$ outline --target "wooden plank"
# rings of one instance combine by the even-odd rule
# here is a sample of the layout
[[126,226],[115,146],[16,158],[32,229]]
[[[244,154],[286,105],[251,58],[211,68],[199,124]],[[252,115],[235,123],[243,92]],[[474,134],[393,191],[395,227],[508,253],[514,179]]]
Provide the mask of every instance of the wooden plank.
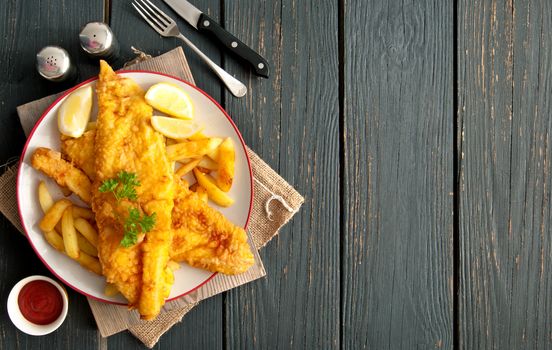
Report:
[[[164,53],[178,46],[182,46],[193,73],[197,86],[205,91],[219,102],[220,100],[221,86],[219,80],[205,64],[179,39],[162,37],[153,30],[132,7],[131,2],[123,1],[113,1],[111,12],[111,26],[120,43],[121,49],[121,56],[117,63],[117,67],[121,67],[123,63],[135,57],[132,51],[131,46],[154,56]],[[221,64],[220,52],[218,47],[204,35],[198,32],[161,1],[155,1],[155,5],[176,21],[180,31],[217,64]],[[220,15],[220,0],[210,0],[197,4],[203,12],[217,20]]]
[[[0,327],[0,348],[11,349],[15,348],[32,349],[98,349],[98,332],[86,299],[80,294],[66,287],[69,295],[69,311],[66,319],[62,326],[55,332],[45,336],[39,337],[29,336],[18,330],[10,321],[6,312],[5,305],[2,306],[4,315]],[[0,293],[2,300],[6,301],[11,288],[20,280],[30,275],[44,275],[56,279],[39,259],[30,246],[26,238],[17,232],[11,232],[14,228],[3,218],[0,227],[3,233],[0,237],[0,273],[2,273],[2,282],[0,286]]]
[[299,213],[261,253],[268,275],[266,279],[243,286],[228,293],[226,305],[226,342],[228,348],[245,349],[319,349],[338,348],[340,327],[339,312],[339,159],[338,24],[338,1],[328,0],[314,2],[291,0],[258,2],[253,0],[224,1],[226,28],[262,54],[270,63],[271,77],[267,80],[251,75],[249,68],[230,56],[225,56],[225,68],[248,85],[248,96],[239,100],[225,92],[226,108],[240,129],[247,144],[303,194],[306,199]]
[[395,2],[350,0],[345,2],[344,15],[344,200],[343,204],[344,226],[343,249],[342,336],[344,349],[406,349],[453,348],[453,61],[453,1],[432,0]]
[[[7,0],[0,2],[0,11],[3,15],[3,19],[0,23],[0,36],[3,40],[0,49],[0,108],[0,163],[5,163],[9,158],[20,155],[24,141],[24,137],[16,112],[16,106],[62,90],[76,83],[57,84],[49,83],[39,77],[35,69],[35,55],[43,46],[56,44],[66,48],[80,69],[80,80],[87,78],[95,71],[92,66],[81,52],[77,37],[79,28],[88,21],[101,19],[102,11],[102,1],[91,1],[82,3],[55,1],[40,2]],[[49,335],[41,337],[28,336],[21,332],[9,321],[4,304],[2,309],[3,317],[0,323],[0,348],[66,349],[94,349],[98,347],[97,331],[85,297],[69,289],[70,309],[66,320],[59,330]],[[25,277],[37,274],[53,277],[36,255],[25,238],[0,214],[0,272],[2,279],[0,286],[0,296],[4,303],[7,299],[9,291],[16,282]]]
[[[223,328],[222,307],[222,296],[208,298],[203,301],[184,316],[182,321],[174,326],[161,336],[154,349],[223,349],[223,341],[222,332]],[[121,332],[107,338],[108,349],[145,349],[144,345],[129,332]],[[210,334],[213,339],[208,339]]]
[[550,177],[551,109],[551,60],[549,48],[552,40],[548,34],[552,30],[550,1],[504,2],[459,0],[459,39],[458,43],[459,113],[458,128],[461,133],[460,202],[460,263],[459,342],[460,348],[498,349],[515,349],[526,348],[547,349],[552,346],[551,332],[552,293],[549,272],[551,267],[550,228],[551,211],[549,200],[552,186]]
[[0,147],[0,164],[4,163],[8,158],[19,155],[25,140],[15,110],[18,105],[61,91],[75,85],[76,81],[64,83],[51,83],[41,78],[35,68],[36,53],[43,47],[49,45],[59,45],[67,50],[79,69],[79,80],[85,80],[95,73],[94,66],[83,53],[78,40],[78,34],[80,27],[89,21],[101,20],[102,12],[102,4],[101,0],[89,1],[82,5],[71,2],[67,4],[62,1],[51,1],[38,3],[8,0],[0,2],[0,10],[5,19],[0,23],[0,37],[4,39],[0,51],[0,77],[0,131],[3,138]]
[[[217,101],[221,100],[221,86],[217,77],[200,61],[198,57],[179,40],[172,38],[164,38],[157,34],[138,14],[128,1],[113,1],[111,12],[111,26],[121,45],[121,57],[118,66],[134,57],[130,47],[133,46],[147,53],[155,56],[170,50],[179,45],[183,47],[197,86],[204,90]],[[217,349],[222,347],[223,341],[223,296],[219,295],[202,302],[184,317],[183,321],[162,336],[156,348],[167,348],[183,346],[192,349]],[[220,50],[207,38],[196,31],[160,0],[153,2],[176,21],[182,33],[195,43],[200,49],[216,63],[221,64]],[[108,348],[141,348],[141,343],[128,332],[124,332],[108,338]],[[216,20],[220,15],[220,2],[216,0],[208,0],[196,5],[203,11]]]

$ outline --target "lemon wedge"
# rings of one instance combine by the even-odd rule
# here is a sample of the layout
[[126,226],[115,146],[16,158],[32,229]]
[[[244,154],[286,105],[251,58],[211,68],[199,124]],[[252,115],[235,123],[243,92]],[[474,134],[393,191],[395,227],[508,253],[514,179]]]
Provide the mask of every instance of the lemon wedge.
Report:
[[193,104],[189,95],[183,90],[177,86],[166,83],[158,83],[149,88],[145,96],[146,101],[154,108],[162,112],[181,119],[193,119]]
[[172,139],[182,139],[187,138],[195,134],[199,131],[203,129],[203,127],[197,123],[189,120],[184,120],[175,118],[159,116],[152,116],[151,121],[153,128],[165,136]]
[[90,117],[92,106],[92,86],[87,86],[78,89],[70,94],[63,102],[59,108],[58,113],[58,127],[60,132],[65,135],[76,138],[80,137],[85,131]]

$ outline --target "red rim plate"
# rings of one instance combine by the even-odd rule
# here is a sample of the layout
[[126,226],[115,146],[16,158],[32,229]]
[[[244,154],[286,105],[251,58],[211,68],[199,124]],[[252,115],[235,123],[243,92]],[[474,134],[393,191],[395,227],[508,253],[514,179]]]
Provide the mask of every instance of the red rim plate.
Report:
[[[50,105],[41,116],[33,128],[28,137],[20,157],[16,185],[17,193],[18,211],[25,234],[31,246],[41,261],[56,278],[60,280],[66,285],[79,293],[95,300],[111,304],[120,305],[129,305],[126,303],[122,303],[104,299],[91,295],[76,287],[61,277],[46,261],[38,251],[30,237],[25,222],[22,218],[21,203],[20,199],[19,186],[23,162],[30,142],[36,130],[48,113],[65,97],[77,89],[91,82],[98,80],[98,77],[93,77],[82,82],[65,92]],[[247,229],[251,215],[254,195],[253,176],[250,159],[242,136],[234,122],[225,110],[221,107],[219,103],[204,91],[185,80],[167,74],[143,70],[121,70],[116,72],[117,74],[136,73],[144,73],[167,77],[178,81],[185,84],[201,93],[211,101],[223,114],[227,119],[237,134],[246,157],[250,178],[250,187],[251,193],[248,213],[244,229]],[[193,292],[207,283],[218,274],[214,272],[207,279],[195,287],[175,297],[164,300],[167,302],[174,300]]]

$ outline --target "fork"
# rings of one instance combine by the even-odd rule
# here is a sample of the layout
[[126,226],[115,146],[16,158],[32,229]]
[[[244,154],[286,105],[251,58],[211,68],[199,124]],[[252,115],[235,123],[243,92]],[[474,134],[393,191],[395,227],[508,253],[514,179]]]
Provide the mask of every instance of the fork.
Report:
[[132,5],[144,19],[156,32],[165,37],[175,37],[181,40],[197,54],[215,73],[223,82],[231,93],[237,97],[242,97],[246,95],[247,89],[245,85],[216,64],[201,51],[188,39],[183,35],[181,33],[175,21],[148,0],[134,0]]

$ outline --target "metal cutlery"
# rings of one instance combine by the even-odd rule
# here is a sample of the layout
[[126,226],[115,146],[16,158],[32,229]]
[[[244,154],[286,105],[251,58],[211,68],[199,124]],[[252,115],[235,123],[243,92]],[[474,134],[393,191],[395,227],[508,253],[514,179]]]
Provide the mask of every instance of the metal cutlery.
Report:
[[181,34],[175,21],[148,0],[134,0],[132,5],[144,19],[156,32],[165,37],[175,37],[180,39],[198,55],[215,73],[224,83],[230,92],[237,97],[242,97],[246,95],[247,91],[246,86],[212,61],[189,40],[185,36]]
[[202,12],[186,0],[162,0],[167,4],[193,27],[200,32],[209,34],[214,37],[230,51],[249,63],[252,66],[254,74],[267,78],[269,77],[269,66],[267,61],[261,56],[226,30],[211,18]]

